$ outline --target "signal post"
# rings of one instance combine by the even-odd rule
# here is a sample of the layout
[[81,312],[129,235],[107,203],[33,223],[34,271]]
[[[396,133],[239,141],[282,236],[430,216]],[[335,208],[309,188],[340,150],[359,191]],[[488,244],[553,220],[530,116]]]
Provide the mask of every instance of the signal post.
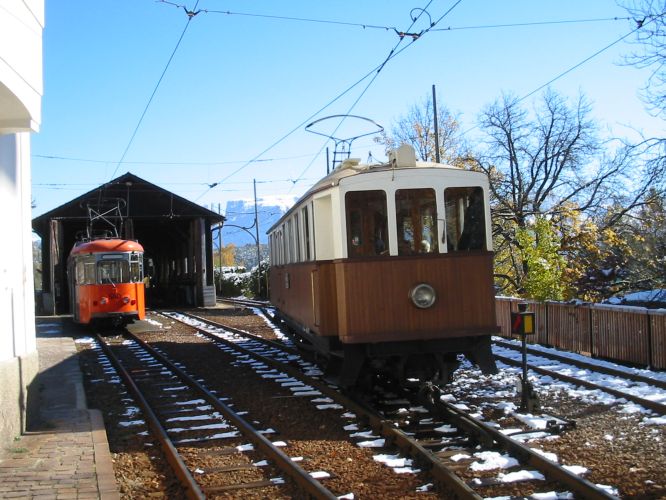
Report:
[[528,380],[527,367],[527,348],[526,343],[527,335],[535,335],[535,312],[528,312],[528,303],[518,303],[518,312],[511,312],[511,334],[520,336],[522,344],[522,362],[521,391],[521,410],[530,413],[539,409],[538,397]]

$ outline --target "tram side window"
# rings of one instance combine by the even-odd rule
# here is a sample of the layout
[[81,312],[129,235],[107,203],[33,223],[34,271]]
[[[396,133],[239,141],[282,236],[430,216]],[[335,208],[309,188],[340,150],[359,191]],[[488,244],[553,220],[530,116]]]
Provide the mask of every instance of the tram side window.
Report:
[[458,188],[447,188],[444,192],[446,220],[446,228],[447,252],[475,250],[482,250],[486,249],[485,228],[485,212],[483,190],[479,187],[462,187]]
[[408,255],[420,253],[438,253],[436,197],[434,189],[424,188],[422,189],[403,189],[397,190],[395,196],[396,204],[398,247],[398,255]]
[[89,260],[84,258],[82,259],[78,259],[76,263],[76,282],[78,285],[95,284],[95,264],[94,260]]
[[137,283],[143,281],[143,263],[140,254],[130,254],[130,282]]
[[310,239],[310,232],[308,211],[308,207],[306,207],[301,210],[303,223],[304,243],[304,251],[305,253],[304,258],[306,261],[310,261],[312,257],[311,258]]
[[300,235],[299,214],[295,213],[293,217],[294,225],[293,235],[294,241],[294,262],[301,262],[301,251],[300,244],[301,240]]
[[274,264],[277,264],[274,253],[274,233],[270,233],[268,237],[269,255],[270,262]]
[[349,257],[388,255],[387,207],[386,194],[383,190],[372,190],[370,191],[361,191],[347,192],[345,198],[347,233],[347,249]]
[[98,283],[103,284],[115,284],[127,282],[129,281],[129,268],[127,260],[113,259],[115,260],[103,260],[98,262],[97,270],[98,272]]

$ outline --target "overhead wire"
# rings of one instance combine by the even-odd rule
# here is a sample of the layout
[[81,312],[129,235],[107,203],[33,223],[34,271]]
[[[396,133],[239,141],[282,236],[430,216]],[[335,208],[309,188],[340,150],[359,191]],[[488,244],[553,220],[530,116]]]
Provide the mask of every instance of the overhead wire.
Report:
[[[111,179],[113,179],[129,150],[133,142],[146,114],[169,67],[187,31],[191,21],[196,14],[190,15],[188,14],[188,18],[184,28],[159,78],[143,111],[126,147],[111,176]],[[199,3],[199,0],[197,0],[194,9],[195,11]]]
[[[438,32],[461,30],[520,27],[555,24],[582,23],[625,20],[630,19],[620,17],[550,21],[471,26],[434,28],[442,19],[463,0],[459,0],[434,23],[413,38],[410,44],[398,51],[396,49],[407,35],[415,35],[409,32],[416,21],[434,0],[430,0],[419,16],[415,18],[406,32],[400,32],[393,26],[307,18],[204,9],[197,10],[199,0],[191,11],[186,6],[163,0],[157,1],[184,9],[188,16],[187,22],[171,55],[149,99],[126,147],[111,177],[114,176],[122,163],[142,164],[183,165],[204,164],[216,165],[238,163],[242,161],[232,162],[126,162],[124,160],[131,146],[154,97],[181,43],[193,17],[202,12],[290,21],[338,25],[376,29],[393,30],[401,36],[399,41],[384,61],[317,111],[252,159],[244,162],[240,167],[219,181],[208,185],[208,189],[197,198],[199,199],[216,186],[226,181],[252,163],[272,161],[275,159],[260,159],[264,154],[286,139],[314,117],[333,104],[369,77],[374,76],[350,108],[348,115],[362,98],[388,62],[414,43],[421,35],[431,31]],[[562,73],[520,99],[524,100],[629,36],[639,28],[629,33]],[[322,152],[323,146],[310,163],[296,179],[289,180],[293,185],[303,180],[303,176]],[[75,161],[89,161],[101,163],[111,163],[103,160],[91,160],[41,155],[32,156],[54,159],[69,159]],[[475,128],[464,131],[463,135]]]
[[[192,162],[178,161],[166,162],[164,161],[124,161],[123,163],[127,165],[186,165],[195,166],[228,165],[244,163],[248,160],[209,161]],[[57,160],[106,164],[115,163],[111,160],[107,160],[83,158],[70,157],[55,155],[48,155],[32,154],[32,158],[39,158],[51,160]],[[270,158],[255,160],[257,162],[275,162],[310,157],[312,154],[304,154],[286,157]]]
[[[121,164],[166,165],[221,165],[239,163],[246,165],[252,163],[276,161],[280,159],[263,159],[256,157],[251,160],[208,162],[157,162],[139,161],[129,162],[123,161],[132,144],[150,105],[182,40],[192,18],[199,13],[212,13],[290,21],[339,25],[388,30],[392,30],[403,36],[408,33],[400,32],[393,26],[322,19],[295,17],[204,9],[197,10],[198,0],[193,9],[189,10],[186,6],[165,0],[158,0],[158,2],[181,8],[186,12],[188,19],[184,29],[146,105],[120,160],[118,161],[111,177],[115,176]],[[632,18],[627,17],[596,18],[548,21],[471,26],[439,28],[433,28],[449,12],[446,12],[440,19],[426,30],[436,32],[460,30],[533,26],[555,24],[582,23],[628,20]],[[116,161],[65,157],[53,155],[34,155],[32,156],[48,159],[66,160],[108,164]],[[264,154],[301,127],[308,121],[335,102],[336,98],[307,119],[264,151],[259,156]],[[337,97],[341,97],[372,74],[376,77],[381,69],[381,65],[372,70],[360,80]],[[293,159],[312,156],[307,154],[301,156],[289,157],[281,159]],[[323,147],[314,157],[307,170],[322,151]],[[372,83],[371,81],[357,101],[362,97]],[[383,63],[387,63],[390,56]]]
[[[331,105],[371,75],[375,75],[354,103],[347,114],[354,108],[388,62],[411,45],[418,37],[413,37],[412,42],[402,49],[396,52],[397,47],[402,43],[404,36],[401,36],[398,42],[389,53],[382,63],[375,67],[363,77],[323,107],[302,122],[288,133],[259,154],[258,158],[274,147],[303,126],[325,109]],[[212,184],[208,190],[200,195],[195,201],[197,201],[215,187],[237,173],[244,169],[248,165],[244,165],[217,183]],[[323,150],[325,143],[315,157],[301,173],[293,183],[294,185],[302,180],[303,176]],[[411,24],[407,31],[411,30],[416,22],[427,9],[434,0],[430,0],[424,9],[421,9],[421,13],[413,19]],[[457,2],[440,17],[437,22],[428,26],[430,28],[440,21],[463,0],[457,0]]]
[[[400,33],[395,26],[377,24],[302,17],[243,12],[236,12],[228,10],[201,9],[196,13],[222,14],[230,16],[235,16],[294,22],[325,24],[355,27],[366,29],[375,29]],[[561,24],[581,23],[604,22],[626,20],[630,20],[630,17],[619,17],[615,17],[546,21],[540,21],[486,25],[478,25],[440,28],[431,30],[437,32],[463,30],[505,28]],[[187,10],[185,5],[165,0],[157,0],[157,2],[170,5]]]
[[[403,34],[396,45],[391,50],[383,62],[374,73],[373,77],[345,114],[349,115],[357,105],[377,78],[384,67],[396,54],[396,50],[405,38],[407,36],[411,36],[412,40],[410,44],[403,48],[400,52],[408,48],[435,26],[455,8],[463,1],[457,0],[438,20],[431,24],[424,30],[418,33],[410,33],[410,31],[424,13],[428,15],[427,11],[433,0],[430,0],[426,6],[421,11],[418,16],[412,17],[412,22],[406,32],[400,32]],[[316,155],[296,179],[295,185],[311,167],[316,158]],[[333,136],[342,125],[345,120],[344,116],[340,122],[330,135]],[[322,152],[326,144],[324,143],[317,156]]]
[[[610,43],[579,62],[558,74],[547,82],[543,84],[519,98],[515,102],[517,104],[524,101],[538,92],[542,90],[561,78],[583,65],[604,52],[627,38],[641,29],[644,24],[642,23],[638,23],[637,27]],[[460,135],[461,137],[478,128],[478,124],[463,131]]]
[[467,30],[490,29],[504,28],[525,27],[551,25],[586,23],[603,22],[632,20],[632,17],[613,17],[609,18],[598,18],[578,19],[566,20],[544,21],[540,21],[516,23],[511,23],[487,25],[476,25],[468,26],[452,27],[433,29],[434,32],[456,31]]
[[[225,177],[221,180],[210,185],[209,189],[200,195],[195,201],[197,201],[218,185],[224,182],[242,170],[279,144],[306,124],[325,109],[329,107],[340,99],[372,74],[381,70],[389,59],[393,57],[394,48],[388,58],[381,64],[374,68],[361,78],[329,102],[296,126],[249,161]],[[428,5],[434,1],[430,0]],[[320,150],[317,155],[321,154]],[[297,179],[294,183],[298,181]]]

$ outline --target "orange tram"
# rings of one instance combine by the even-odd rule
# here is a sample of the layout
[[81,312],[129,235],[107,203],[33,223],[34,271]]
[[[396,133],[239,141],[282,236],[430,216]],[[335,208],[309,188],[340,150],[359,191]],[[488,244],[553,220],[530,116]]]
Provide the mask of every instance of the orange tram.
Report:
[[493,278],[493,263],[488,180],[484,174],[441,164],[416,161],[413,147],[404,146],[390,153],[388,163],[367,165],[351,158],[311,188],[268,232],[271,255],[270,298],[279,315],[301,341],[302,347],[312,349],[328,359],[327,378],[343,387],[372,384],[375,376],[383,373],[406,385],[413,381],[447,383],[459,364],[458,355],[464,355],[488,374],[497,371],[489,339],[500,330],[496,323]]
[[110,238],[77,242],[71,251],[68,260],[68,277],[70,292],[70,301],[73,318],[76,323],[87,324],[95,322],[119,325],[130,323],[135,319],[145,319],[145,286],[143,280],[143,247],[136,241]]

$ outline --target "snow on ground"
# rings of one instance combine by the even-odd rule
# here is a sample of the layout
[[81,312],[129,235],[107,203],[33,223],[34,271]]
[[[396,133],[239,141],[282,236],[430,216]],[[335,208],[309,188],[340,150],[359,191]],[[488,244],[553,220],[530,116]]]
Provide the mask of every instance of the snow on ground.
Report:
[[[635,382],[609,375],[599,373],[550,359],[528,354],[528,363],[535,364],[543,368],[585,380],[601,386],[625,392],[649,400],[666,404],[666,391],[642,382]],[[550,390],[561,390],[566,392],[571,396],[588,403],[600,403],[610,405],[618,404],[622,412],[631,414],[640,413],[644,414],[643,425],[666,425],[666,418],[638,405],[616,397],[602,391],[587,389],[565,382],[530,372],[528,377],[537,391]],[[529,346],[545,353],[551,352],[568,358],[581,360],[598,366],[609,367],[622,372],[637,374],[660,381],[666,381],[666,373],[643,369],[638,369],[559,350],[535,345]],[[522,356],[520,352],[494,345],[493,352],[501,355],[521,362]],[[504,372],[517,374],[521,372],[521,368],[503,366]],[[521,344],[515,340],[516,345]]]
[[[630,367],[608,361],[589,357],[581,354],[545,347],[538,344],[528,344],[529,348],[547,353],[553,353],[559,356],[596,365],[642,376],[666,382],[666,371],[659,371]],[[497,339],[518,346],[522,345],[519,340],[496,337]],[[498,353],[503,353],[504,349],[494,345],[493,350]]]

